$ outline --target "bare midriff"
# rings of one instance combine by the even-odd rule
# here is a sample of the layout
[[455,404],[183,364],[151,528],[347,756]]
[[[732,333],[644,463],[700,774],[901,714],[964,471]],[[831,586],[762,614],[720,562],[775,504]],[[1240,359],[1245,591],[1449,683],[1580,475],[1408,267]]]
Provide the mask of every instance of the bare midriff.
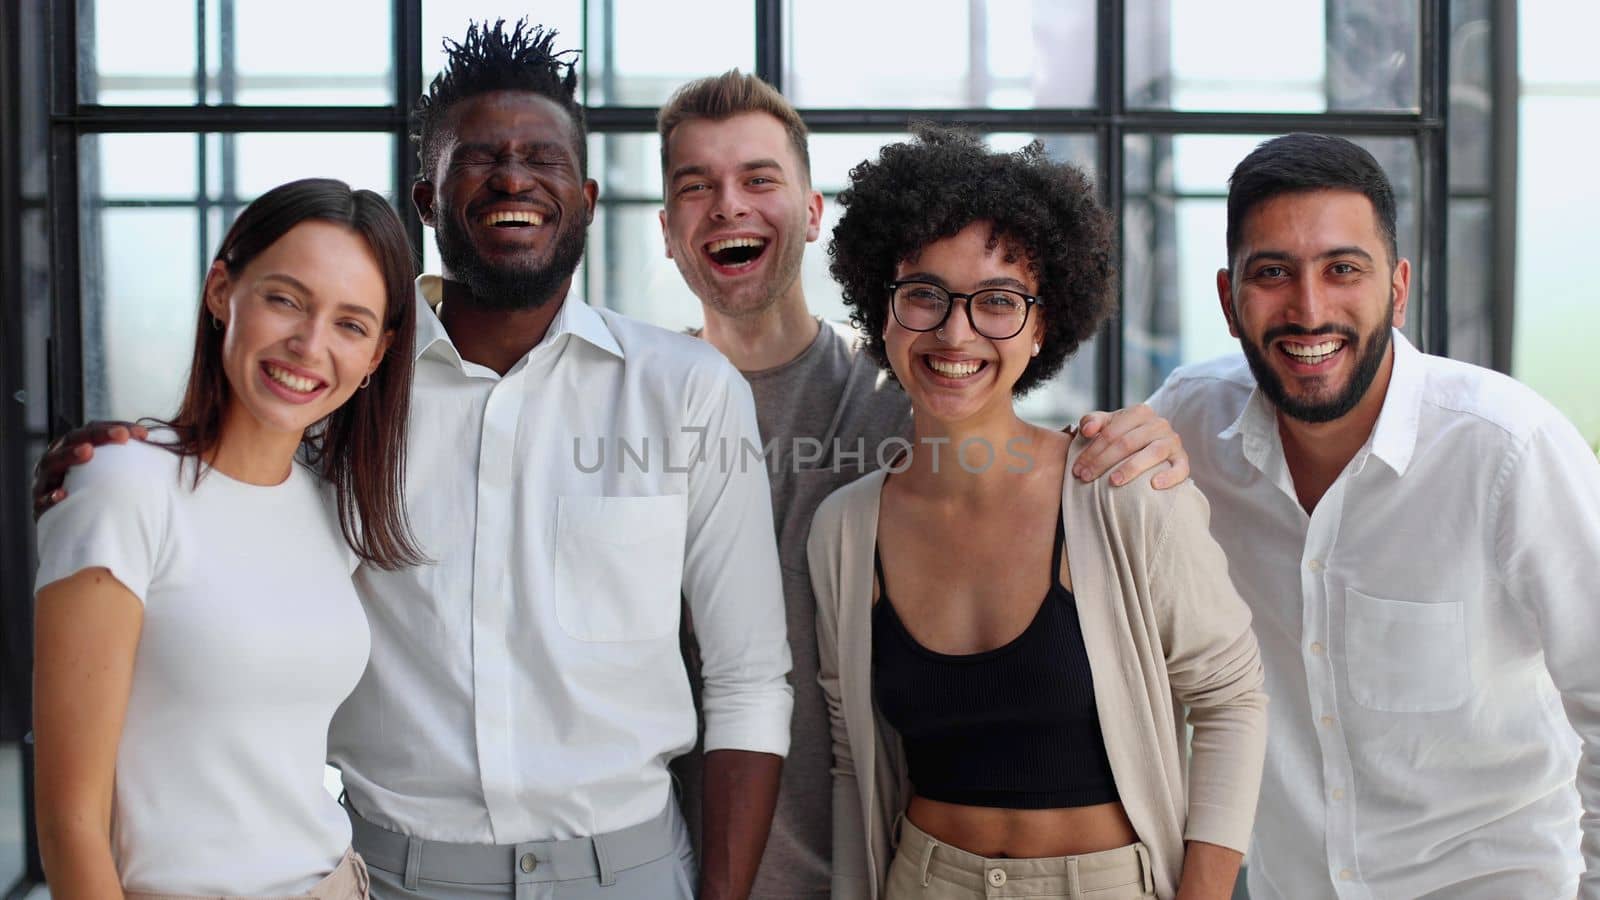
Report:
[[1034,858],[1079,855],[1127,846],[1139,840],[1120,802],[1114,802],[1081,807],[1042,809],[1003,809],[953,804],[913,796],[905,814],[911,823],[938,841],[987,858]]

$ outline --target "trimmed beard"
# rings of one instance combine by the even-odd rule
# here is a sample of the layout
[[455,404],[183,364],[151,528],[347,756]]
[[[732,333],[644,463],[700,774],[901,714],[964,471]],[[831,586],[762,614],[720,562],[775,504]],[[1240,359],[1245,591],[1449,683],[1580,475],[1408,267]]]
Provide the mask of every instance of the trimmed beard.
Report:
[[[1349,327],[1324,326],[1317,329],[1307,329],[1296,326],[1283,326],[1269,330],[1259,344],[1244,337],[1240,342],[1245,358],[1259,386],[1277,410],[1294,419],[1314,424],[1336,420],[1353,410],[1370,388],[1390,346],[1394,306],[1392,291],[1388,314],[1380,325],[1357,344],[1357,333]],[[1289,395],[1283,381],[1268,363],[1262,347],[1278,337],[1288,335],[1310,336],[1323,335],[1336,335],[1361,348],[1362,354],[1344,389],[1332,398],[1320,401],[1303,399]]]
[[550,302],[563,282],[572,276],[585,250],[586,228],[580,220],[573,219],[555,235],[549,263],[544,266],[493,266],[483,259],[470,239],[451,217],[440,217],[435,231],[437,245],[444,268],[458,281],[465,284],[475,303],[485,308],[504,310],[536,309]]

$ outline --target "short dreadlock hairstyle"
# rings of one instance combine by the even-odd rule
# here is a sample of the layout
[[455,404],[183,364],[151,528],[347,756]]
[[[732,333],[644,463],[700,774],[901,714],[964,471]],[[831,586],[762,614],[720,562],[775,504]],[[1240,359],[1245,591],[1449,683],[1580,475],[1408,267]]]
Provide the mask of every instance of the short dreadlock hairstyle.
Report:
[[1055,375],[1081,343],[1090,337],[1114,309],[1114,268],[1111,256],[1112,220],[1097,202],[1089,179],[1075,166],[1050,160],[1037,140],[1015,153],[993,153],[975,135],[959,130],[922,125],[914,127],[914,141],[886,145],[876,158],[852,168],[849,186],[837,197],[843,212],[828,246],[831,274],[839,284],[853,324],[864,333],[867,353],[885,369],[889,369],[883,334],[890,311],[887,283],[893,280],[896,266],[932,243],[955,235],[974,222],[991,222],[990,244],[1017,256],[1037,279],[1038,313],[1044,314],[1043,344],[1012,390],[1018,397]]
[[587,136],[584,110],[576,98],[578,50],[554,51],[553,44],[558,32],[519,19],[507,35],[503,18],[493,24],[472,22],[462,42],[445,38],[446,65],[415,104],[409,116],[409,138],[417,147],[423,178],[431,178],[438,159],[440,131],[452,107],[460,101],[480,94],[505,90],[534,92],[556,103],[568,114],[573,124],[581,173],[587,174]]

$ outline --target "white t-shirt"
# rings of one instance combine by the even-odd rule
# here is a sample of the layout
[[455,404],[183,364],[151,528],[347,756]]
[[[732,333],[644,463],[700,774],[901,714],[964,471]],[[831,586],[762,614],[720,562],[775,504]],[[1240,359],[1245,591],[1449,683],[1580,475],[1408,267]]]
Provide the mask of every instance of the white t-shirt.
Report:
[[329,719],[360,678],[369,654],[369,628],[350,579],[356,560],[343,539],[318,477],[296,464],[286,482],[270,487],[244,484],[211,469],[192,489],[194,462],[157,447],[134,442],[97,448],[92,462],[73,468],[65,480],[68,497],[39,520],[36,589],[90,567],[104,566],[145,605],[126,717],[117,754],[110,845],[127,890],[204,895],[302,894],[333,869],[351,840],[348,820],[323,785]]

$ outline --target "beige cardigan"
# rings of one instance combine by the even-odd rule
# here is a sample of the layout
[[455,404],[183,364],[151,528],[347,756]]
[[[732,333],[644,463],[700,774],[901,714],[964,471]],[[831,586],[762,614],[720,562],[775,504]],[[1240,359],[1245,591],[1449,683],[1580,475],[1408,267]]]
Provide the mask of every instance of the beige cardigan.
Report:
[[[1123,805],[1138,836],[1150,848],[1157,897],[1168,900],[1176,894],[1186,839],[1245,850],[1253,821],[1265,751],[1266,705],[1260,661],[1248,610],[1233,588],[1222,551],[1208,533],[1209,506],[1193,483],[1158,492],[1144,478],[1114,489],[1103,478],[1086,485],[1069,476],[1063,486],[1066,556],[1091,669],[1103,737]],[[894,820],[907,806],[909,786],[900,738],[877,712],[871,689],[872,563],[884,475],[881,470],[837,490],[818,508],[808,542],[809,565],[816,596],[821,682],[830,712],[833,747],[833,900],[875,900],[881,895],[893,851]],[[1191,763],[1181,745],[1184,704],[1193,730]],[[1086,442],[1078,440],[1069,454],[1069,467]]]

